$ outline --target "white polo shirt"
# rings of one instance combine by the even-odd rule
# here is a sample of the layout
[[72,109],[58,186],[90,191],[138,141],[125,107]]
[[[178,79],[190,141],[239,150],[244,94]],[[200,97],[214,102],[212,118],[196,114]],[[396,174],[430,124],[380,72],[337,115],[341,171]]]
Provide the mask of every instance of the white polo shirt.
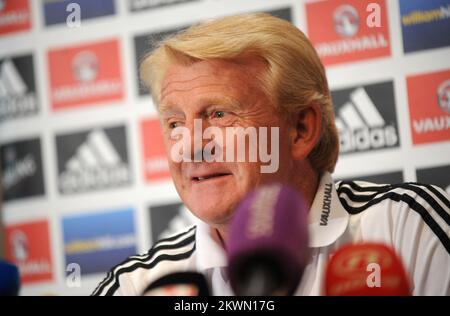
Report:
[[[340,182],[335,185],[330,173],[323,173],[311,207],[308,220],[310,256],[309,261],[295,295],[322,295],[325,268],[331,254],[345,244],[372,241],[385,243],[394,248],[402,259],[413,288],[413,295],[450,295],[450,202],[447,193],[443,190],[433,186],[414,183],[407,183],[395,185],[381,185],[365,182]],[[211,238],[209,225],[200,222],[188,230],[170,238],[164,239],[154,245],[147,254],[131,257],[111,270],[92,295],[139,295],[149,283],[169,273],[184,271],[198,271],[203,273],[210,284],[213,295],[233,295],[226,273],[227,260],[223,248]]]

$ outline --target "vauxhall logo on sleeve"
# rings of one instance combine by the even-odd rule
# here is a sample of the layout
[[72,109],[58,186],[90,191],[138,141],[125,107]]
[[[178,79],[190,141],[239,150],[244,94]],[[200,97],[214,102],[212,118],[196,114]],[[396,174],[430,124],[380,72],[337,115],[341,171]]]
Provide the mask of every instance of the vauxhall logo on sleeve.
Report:
[[48,54],[49,63],[50,85],[50,97],[52,108],[56,110],[72,107],[86,105],[101,102],[122,100],[124,95],[124,91],[120,62],[119,44],[117,40],[109,40],[107,41],[73,47],[50,50]]
[[[310,3],[306,4],[308,34],[324,64],[327,65],[379,57],[390,55],[390,44],[385,1],[381,0],[376,1],[372,0],[330,0]],[[370,14],[367,10],[368,6],[376,4],[379,9],[379,26],[375,27],[367,22]]]
[[413,144],[421,144],[442,141],[450,141],[450,70],[443,71],[407,77],[408,98]]
[[0,35],[8,34],[10,33],[27,30],[31,28],[31,18],[30,5],[29,0],[0,0]]
[[47,282],[53,280],[52,271],[52,264],[50,246],[49,230],[47,221],[39,221],[13,225],[8,225],[5,227],[6,247],[6,253],[7,259],[17,265],[19,269],[22,283],[26,284],[34,282]]
[[116,126],[118,127],[98,128],[70,134],[60,135],[56,136],[56,144],[58,155],[58,183],[60,194],[69,194],[124,186],[130,184],[132,178],[127,151],[126,138],[126,131],[124,126]]
[[5,119],[14,118],[36,114],[38,111],[38,101],[36,92],[33,59],[32,55],[25,55],[23,56],[7,57],[7,58],[0,60],[0,121]]
[[44,181],[42,165],[40,138],[28,139],[5,144],[0,147],[1,175],[1,186],[3,189],[3,197],[5,201],[30,197],[44,195]]
[[62,23],[66,23],[67,18],[69,13],[67,10],[68,5],[73,3],[78,4],[81,9],[81,19],[83,20],[106,16],[115,14],[115,0],[43,0],[43,8],[45,19],[45,24],[48,25],[58,24]]
[[335,122],[339,132],[340,144],[340,151],[342,154],[347,153],[360,152],[379,149],[397,147],[399,146],[399,140],[393,88],[393,82],[379,83],[338,90],[332,92],[332,96],[335,108],[336,116]]

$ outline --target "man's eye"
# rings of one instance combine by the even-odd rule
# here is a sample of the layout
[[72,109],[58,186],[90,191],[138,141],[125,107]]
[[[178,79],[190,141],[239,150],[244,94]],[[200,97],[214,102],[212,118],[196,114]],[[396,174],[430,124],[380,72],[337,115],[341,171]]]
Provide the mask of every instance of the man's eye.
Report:
[[225,112],[223,111],[216,111],[213,113],[213,117],[216,118],[223,118],[225,116]]
[[174,128],[178,127],[178,122],[170,122],[169,125],[170,130],[171,129],[176,129]]

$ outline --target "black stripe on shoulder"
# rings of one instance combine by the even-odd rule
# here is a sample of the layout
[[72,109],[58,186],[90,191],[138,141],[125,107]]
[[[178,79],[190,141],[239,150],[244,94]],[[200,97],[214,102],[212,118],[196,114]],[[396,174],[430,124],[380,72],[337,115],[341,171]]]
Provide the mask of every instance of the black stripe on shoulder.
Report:
[[[141,258],[131,257],[114,266],[110,271],[102,282],[100,282],[96,289],[93,291],[92,295],[95,296],[99,295],[108,284],[110,284],[114,276],[114,271],[124,265],[130,262],[135,261],[136,263],[143,262],[147,261],[153,257],[155,253],[161,250],[168,250],[183,247],[191,243],[195,240],[195,233],[192,235],[174,244],[166,244],[160,245],[160,243],[168,241],[172,241],[177,239],[186,235],[196,228],[196,226],[191,227],[191,228],[184,232],[168,238],[162,239],[155,243],[152,248],[148,251],[146,255]],[[119,273],[120,269],[115,273]]]
[[105,294],[105,296],[112,296],[116,292],[119,287],[119,277],[122,273],[131,272],[139,268],[150,269],[154,268],[158,263],[165,261],[178,261],[189,258],[195,250],[196,247],[194,243],[193,248],[187,252],[175,255],[162,254],[149,263],[145,263],[139,262],[134,265],[129,267],[123,268],[115,275],[115,281],[113,285],[109,288]]
[[445,196],[434,187],[433,185],[420,183],[411,183],[412,185],[421,186],[422,186],[428,189],[429,190],[437,197],[449,208],[450,208],[450,202],[449,198]]
[[172,241],[177,239],[184,235],[188,234],[190,232],[195,229],[196,229],[196,226],[194,225],[187,230],[183,232],[176,235],[161,239],[160,239],[155,243],[154,247],[160,243],[165,242]]
[[351,214],[357,214],[362,212],[371,206],[381,202],[382,201],[388,199],[398,202],[402,201],[403,202],[407,203],[410,209],[418,213],[424,221],[438,238],[441,242],[446,250],[450,255],[450,239],[446,232],[441,228],[424,207],[413,198],[407,194],[400,194],[393,192],[388,192],[378,198],[373,199],[367,203],[359,207],[354,207],[350,206],[344,198],[339,198],[342,204],[347,211]]
[[368,184],[367,186],[363,186],[358,184],[354,181],[340,181],[337,187],[337,191],[339,191],[344,185],[348,185],[352,187],[355,191],[362,192],[385,192],[387,191],[395,185],[391,184],[375,185],[374,183],[366,182],[364,182]]
[[104,287],[105,285],[106,287],[106,282],[112,277],[112,273],[113,269],[114,269],[119,265],[116,265],[109,271],[108,272],[104,279],[100,282],[91,294],[91,296],[99,296],[102,291]]
[[[354,193],[360,191],[361,187],[353,182],[347,182],[344,184],[352,187],[350,188],[341,185],[338,191],[339,194],[344,193],[353,201],[358,202],[368,202],[382,200],[384,197],[375,198],[378,194],[386,193],[395,189],[399,188],[412,191],[425,200],[448,225],[450,225],[450,217],[449,210],[444,209],[435,198],[432,197],[423,187],[424,187],[430,191],[450,209],[450,203],[440,192],[430,185],[424,185],[419,183],[411,182],[384,186],[378,188],[378,191],[371,194],[358,195]],[[375,187],[371,187],[373,192]]]

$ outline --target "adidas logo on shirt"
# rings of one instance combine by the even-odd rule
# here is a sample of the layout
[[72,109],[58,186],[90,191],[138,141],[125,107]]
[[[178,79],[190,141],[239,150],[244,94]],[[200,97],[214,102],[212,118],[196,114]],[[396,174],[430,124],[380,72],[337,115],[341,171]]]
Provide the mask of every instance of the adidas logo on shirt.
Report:
[[358,152],[386,148],[399,146],[399,139],[396,119],[395,106],[392,81],[387,83],[375,84],[332,92],[333,101],[336,108],[336,125],[338,129],[340,138],[340,152],[345,153]]
[[67,194],[95,190],[128,185],[131,181],[131,175],[126,148],[125,127],[119,127],[100,129],[94,129],[90,131],[67,135],[57,136],[58,163],[59,171],[59,189],[62,194]]
[[31,54],[26,56],[8,58],[0,61],[0,120],[18,117],[36,113],[38,110],[38,104],[35,89],[33,62]]

